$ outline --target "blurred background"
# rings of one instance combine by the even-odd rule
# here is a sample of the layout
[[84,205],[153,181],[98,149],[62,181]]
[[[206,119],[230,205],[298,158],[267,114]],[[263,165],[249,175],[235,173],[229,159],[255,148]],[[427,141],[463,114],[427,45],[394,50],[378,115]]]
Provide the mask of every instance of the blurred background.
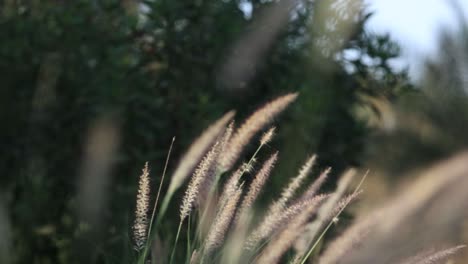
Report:
[[[151,0],[82,0],[70,1],[48,0],[1,0],[0,5],[0,232],[0,263],[128,263],[134,256],[130,236],[138,177],[145,161],[149,161],[154,185],[158,184],[171,139],[176,137],[168,172],[170,176],[180,156],[198,134],[212,122],[231,109],[237,110],[237,123],[268,100],[289,92],[299,92],[298,100],[277,120],[278,136],[269,146],[280,151],[280,158],[266,200],[276,194],[309,154],[318,153],[320,168],[332,165],[335,176],[349,166],[372,170],[375,176],[371,178],[366,196],[383,198],[411,172],[468,147],[468,28],[467,23],[468,1],[420,0],[416,1],[356,0],[205,0],[183,1]],[[178,209],[175,203],[171,209],[175,226]]]

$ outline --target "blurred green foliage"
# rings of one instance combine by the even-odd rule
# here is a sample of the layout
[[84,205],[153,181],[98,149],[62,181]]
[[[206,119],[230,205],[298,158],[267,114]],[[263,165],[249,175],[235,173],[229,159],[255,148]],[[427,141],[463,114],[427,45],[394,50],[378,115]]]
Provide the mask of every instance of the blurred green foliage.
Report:
[[[364,124],[356,120],[352,110],[356,105],[367,104],[362,95],[391,100],[410,87],[405,71],[394,71],[389,62],[399,55],[399,47],[388,37],[367,32],[364,27],[370,15],[364,12],[362,4],[351,8],[336,6],[336,1],[301,1],[299,6],[290,11],[290,16],[251,70],[252,76],[244,85],[223,82],[220,70],[229,60],[232,48],[246,32],[254,31],[253,22],[276,2],[264,1],[214,1],[121,1],[109,0],[87,1],[8,1],[1,2],[0,29],[0,116],[2,157],[0,161],[2,199],[6,200],[13,227],[13,256],[16,263],[67,263],[80,262],[73,255],[74,242],[87,231],[92,232],[98,228],[76,219],[76,201],[77,183],[90,124],[104,116],[112,119],[120,132],[120,142],[113,166],[108,205],[101,213],[101,237],[88,242],[91,252],[78,252],[90,262],[128,263],[133,256],[129,235],[138,173],[146,159],[152,164],[155,185],[161,170],[171,137],[176,136],[172,165],[188,145],[207,125],[229,109],[238,109],[238,121],[270,98],[291,91],[300,91],[299,100],[283,117],[275,146],[289,158],[280,159],[278,173],[293,173],[309,153],[318,153],[323,166],[333,165],[338,171],[349,165],[357,165],[367,131]],[[251,11],[242,11],[241,6],[251,6]],[[340,25],[355,25],[344,30]],[[282,178],[276,177],[279,185]]]

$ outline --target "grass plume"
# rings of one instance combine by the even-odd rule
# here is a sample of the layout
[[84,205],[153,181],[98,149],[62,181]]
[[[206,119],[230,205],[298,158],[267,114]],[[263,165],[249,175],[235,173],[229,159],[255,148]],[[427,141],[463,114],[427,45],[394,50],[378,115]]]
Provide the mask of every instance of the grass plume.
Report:
[[221,210],[215,219],[206,239],[205,246],[205,255],[210,256],[213,251],[218,248],[222,245],[231,222],[232,221],[237,208],[238,203],[242,193],[242,187],[239,187],[230,198],[225,205]]
[[141,175],[140,175],[138,191],[136,202],[135,217],[133,228],[133,232],[135,245],[135,250],[140,251],[145,246],[147,239],[148,217],[149,204],[150,194],[150,184],[149,173],[148,162],[146,162]]
[[270,174],[273,167],[277,160],[278,156],[278,152],[276,152],[265,162],[259,172],[255,175],[254,179],[250,185],[247,193],[244,198],[240,207],[240,214],[246,213],[250,208],[253,204],[263,188]]
[[263,134],[260,140],[260,144],[263,145],[264,145],[270,142],[273,138],[275,134],[276,127],[271,127],[268,131]]
[[192,177],[187,189],[184,197],[182,203],[180,211],[180,220],[183,221],[191,212],[193,208],[196,204],[199,196],[200,188],[203,184],[205,180],[213,174],[213,168],[215,163],[219,148],[219,143],[216,143],[203,159],[195,171]]
[[296,99],[298,93],[291,93],[280,97],[266,104],[251,115],[233,135],[228,145],[228,151],[225,152],[221,161],[221,166],[223,170],[228,170],[232,167],[239,157],[244,148],[254,136],[259,131],[267,124],[272,121],[273,118],[280,113],[292,102]]
[[258,258],[257,263],[262,264],[271,264],[278,263],[281,257],[292,245],[297,239],[303,231],[306,223],[311,215],[316,211],[318,206],[320,202],[320,199],[315,199],[313,202],[309,203],[303,211],[292,219],[291,223],[284,228],[272,241],[264,250]]
[[234,117],[235,113],[234,111],[230,111],[205,130],[192,144],[182,158],[173,175],[164,199],[156,222],[159,223],[164,215],[174,193],[185,181],[188,176],[206,152],[216,141],[219,136],[225,129],[228,122]]
[[466,247],[466,245],[459,245],[457,246],[437,251],[433,251],[433,250],[427,252],[425,251],[420,253],[415,256],[410,258],[407,260],[402,262],[402,264],[440,264],[445,262],[460,250]]
[[295,194],[297,190],[302,184],[304,180],[309,174],[316,160],[316,155],[314,155],[307,159],[307,160],[300,170],[298,174],[289,184],[283,191],[278,201],[274,203],[272,208],[270,210],[272,214],[277,214],[286,207],[287,204],[290,200]]

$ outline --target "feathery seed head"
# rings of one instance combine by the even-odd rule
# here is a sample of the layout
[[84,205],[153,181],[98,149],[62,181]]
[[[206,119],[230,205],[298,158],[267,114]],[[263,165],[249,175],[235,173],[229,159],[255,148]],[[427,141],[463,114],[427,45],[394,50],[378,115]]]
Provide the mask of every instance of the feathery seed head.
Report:
[[297,190],[301,185],[304,180],[309,174],[316,160],[316,155],[314,155],[309,158],[301,168],[298,174],[283,191],[280,198],[273,209],[274,211],[278,211],[278,212],[285,208],[286,205],[294,195]]
[[[270,235],[274,227],[278,222],[285,214],[281,213],[286,209],[287,204],[294,195],[297,189],[298,189],[305,178],[310,172],[314,164],[316,159],[316,154],[307,159],[307,160],[300,170],[298,175],[291,181],[287,187],[283,189],[282,193],[279,199],[270,205],[267,215],[265,217],[263,222],[250,238],[248,244],[252,245],[257,243],[262,239]],[[307,196],[306,199],[299,199],[305,202],[309,201],[311,199],[315,198],[315,196]],[[299,202],[296,202],[293,206],[298,206]],[[287,210],[292,210],[290,206]]]
[[190,260],[190,264],[194,264],[199,262],[199,253],[197,249],[195,249],[192,253]]
[[433,250],[421,252],[414,256],[400,263],[403,264],[430,264],[445,263],[451,257],[461,249],[466,247],[466,245],[460,245],[454,247],[442,250],[436,251]]
[[356,172],[353,168],[344,173],[338,182],[336,191],[322,204],[318,210],[316,219],[313,222],[309,223],[305,231],[297,241],[296,240],[295,247],[298,255],[303,256],[313,241],[314,238],[318,235],[320,231],[332,218],[337,210],[337,206],[339,207],[340,202],[350,184]]
[[138,192],[136,201],[135,218],[133,227],[133,231],[135,245],[135,249],[138,251],[141,250],[146,242],[147,235],[148,221],[149,198],[150,192],[150,186],[149,173],[148,162],[146,162],[141,175],[140,175]]
[[192,177],[183,199],[180,211],[181,222],[190,214],[194,207],[199,195],[200,189],[204,182],[214,173],[213,170],[218,153],[219,147],[218,149],[219,143],[217,142],[208,153],[204,157],[195,171]]
[[259,131],[275,117],[285,109],[290,103],[296,99],[298,93],[292,93],[280,97],[268,103],[252,114],[234,134],[229,142],[227,150],[224,154],[220,164],[223,170],[229,170],[234,165],[244,148],[250,141],[255,134]]
[[358,197],[358,196],[362,194],[362,190],[359,190],[348,195],[341,199],[337,204],[335,208],[331,213],[329,217],[330,218],[332,218],[337,214],[345,209],[351,202],[355,201]]
[[370,232],[372,228],[372,222],[367,222],[355,227],[355,228],[349,230],[340,236],[332,243],[328,246],[320,258],[319,263],[324,264],[331,264],[338,263],[346,257],[350,253],[357,248],[363,243]]
[[265,162],[260,170],[256,175],[249,187],[249,190],[246,195],[244,199],[240,208],[240,214],[245,213],[252,205],[255,201],[269,176],[272,169],[278,157],[278,152],[276,152]]
[[204,163],[210,163],[203,165],[207,167],[206,171],[206,175],[203,180],[200,187],[198,198],[196,201],[197,205],[205,204],[214,186],[218,172],[219,167],[218,166],[218,159],[222,149],[222,142],[217,142],[212,148],[207,155],[207,159]]
[[219,136],[225,129],[226,124],[232,119],[235,114],[235,111],[230,111],[205,130],[200,137],[195,140],[192,144],[187,152],[185,153],[172,177],[170,185],[168,191],[171,195],[174,192],[183,184],[187,177],[199,161],[210,147],[212,146]]
[[270,142],[275,134],[276,127],[272,126],[268,131],[263,134],[260,140],[260,144],[263,145],[264,145]]
[[316,194],[319,190],[328,177],[331,171],[331,168],[329,167],[323,171],[316,180],[312,182],[312,183],[303,194],[300,199],[306,199],[315,196]]
[[247,249],[253,249],[261,240],[265,239],[273,234],[275,230],[280,230],[284,225],[290,221],[301,212],[303,212],[306,208],[312,204],[319,204],[330,195],[316,195],[318,196],[304,200],[299,201],[289,206],[283,210],[281,214],[271,214],[270,212],[265,216],[263,220],[247,239],[246,245]]
[[278,217],[279,221],[275,219],[275,222],[286,222],[291,219],[299,213],[305,210],[306,207],[312,204],[319,204],[331,195],[327,194],[320,194],[322,195],[317,195],[313,197],[306,200],[302,200],[295,203],[289,206],[285,209],[283,214]]
[[320,202],[319,200],[318,200],[307,205],[301,213],[297,214],[283,230],[277,235],[275,239],[272,239],[268,246],[263,250],[258,259],[257,263],[261,264],[265,264],[278,263],[281,257],[291,246],[305,229],[305,225],[309,219],[311,215],[315,212]]
[[211,255],[211,252],[222,245],[225,238],[225,235],[228,230],[236,211],[237,205],[242,193],[242,188],[240,187],[236,189],[233,195],[227,202],[218,215],[215,219],[206,239],[205,246],[205,253],[207,256]]
[[[333,251],[326,250],[323,257],[319,263],[336,263],[337,260],[343,257],[361,244],[370,232],[370,226],[369,226],[363,230],[356,232],[353,236],[349,236],[341,240],[341,244],[337,244],[340,246],[331,245],[333,246]],[[361,191],[357,191],[352,193],[341,199],[327,217],[322,220],[322,222],[330,221],[336,224],[339,220],[338,215],[352,202],[363,192]]]
[[221,143],[221,152],[225,152],[227,150],[228,144],[232,136],[234,129],[235,124],[234,120],[232,120],[227,127],[220,141]]
[[235,193],[239,186],[239,181],[242,176],[246,171],[245,169],[246,165],[244,162],[236,171],[235,171],[225,184],[224,187],[222,194],[220,199],[221,205],[223,204]]

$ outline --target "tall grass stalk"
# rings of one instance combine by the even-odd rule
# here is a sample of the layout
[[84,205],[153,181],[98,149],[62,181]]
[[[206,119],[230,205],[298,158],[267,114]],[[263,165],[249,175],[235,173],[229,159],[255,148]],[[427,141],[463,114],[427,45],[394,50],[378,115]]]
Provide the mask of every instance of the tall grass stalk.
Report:
[[190,252],[192,251],[192,246],[190,234],[191,230],[191,215],[188,216],[187,234],[187,246],[186,259],[189,260],[191,256]]
[[152,212],[151,218],[149,223],[147,240],[145,248],[141,256],[141,260],[140,263],[144,263],[145,262],[148,251],[148,249],[151,248],[151,244],[152,240],[151,238],[152,234],[152,229],[155,215],[160,195],[164,180],[170,157],[175,139],[175,137],[173,137],[167,154],[165,163],[163,171],[156,198]]

